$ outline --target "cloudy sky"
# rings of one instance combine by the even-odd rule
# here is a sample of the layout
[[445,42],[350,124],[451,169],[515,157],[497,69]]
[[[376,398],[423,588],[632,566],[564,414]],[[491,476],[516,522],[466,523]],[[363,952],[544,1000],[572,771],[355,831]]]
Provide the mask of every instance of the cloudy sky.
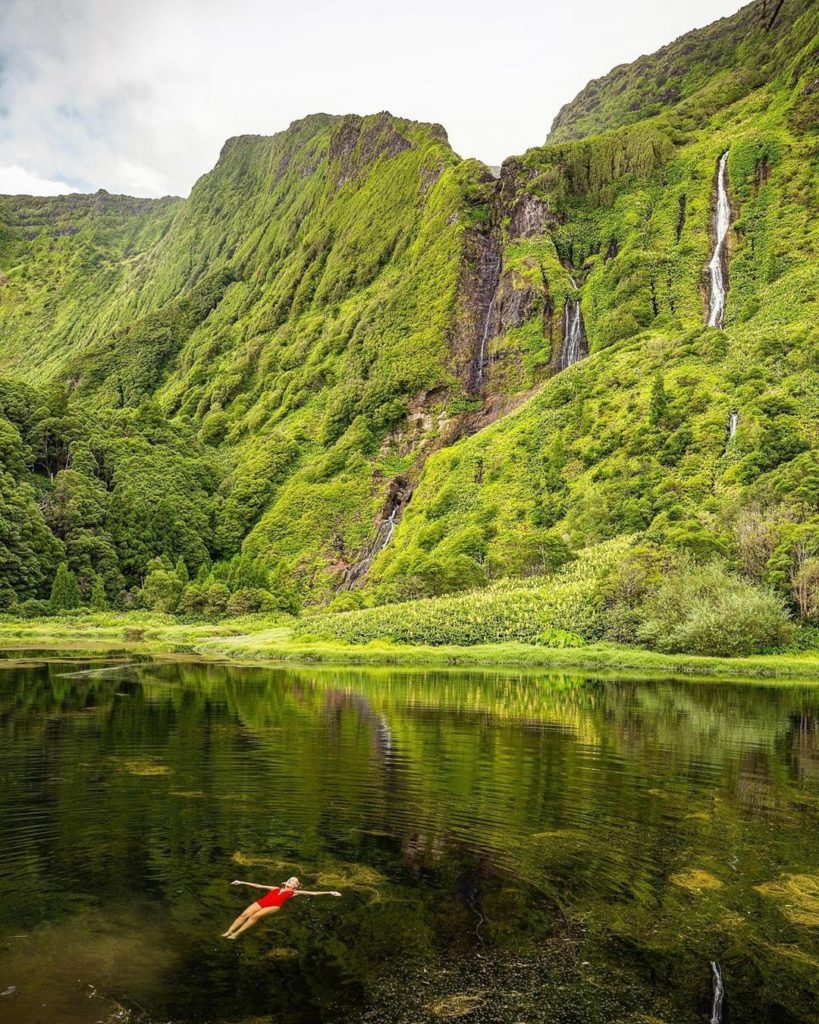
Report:
[[457,152],[493,163],[543,141],[555,112],[589,80],[696,27],[738,10],[742,0],[346,0],[9,0],[0,0],[0,192],[51,193],[99,188],[139,195],[187,194],[196,178],[212,166],[226,137],[244,133],[272,134],[311,111],[371,113],[384,109],[401,116],[443,123]]

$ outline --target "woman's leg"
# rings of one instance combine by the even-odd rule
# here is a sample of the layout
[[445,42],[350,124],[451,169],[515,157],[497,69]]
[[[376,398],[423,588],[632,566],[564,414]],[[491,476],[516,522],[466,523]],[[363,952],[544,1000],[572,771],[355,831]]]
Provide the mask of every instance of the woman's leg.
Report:
[[233,922],[221,937],[228,937],[251,917],[261,909],[255,901],[245,909]]
[[278,912],[281,908],[277,907],[267,907],[265,908],[258,908],[254,914],[247,918],[241,926],[227,935],[228,939],[236,939],[239,935],[259,922],[263,918],[270,914]]

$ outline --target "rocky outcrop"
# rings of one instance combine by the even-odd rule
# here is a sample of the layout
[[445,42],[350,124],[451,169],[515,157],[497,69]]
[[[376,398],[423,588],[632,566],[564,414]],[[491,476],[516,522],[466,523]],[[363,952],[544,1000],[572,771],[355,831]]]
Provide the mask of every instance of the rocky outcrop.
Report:
[[328,156],[333,166],[332,170],[334,186],[337,190],[345,183],[358,177],[364,169],[381,157],[393,158],[402,152],[412,148],[412,143],[399,131],[396,119],[386,111],[370,117],[351,115],[345,116],[333,131],[330,139]]
[[548,224],[557,223],[559,218],[549,207],[547,202],[527,193],[520,198],[512,209],[508,230],[510,239],[512,240],[542,233]]
[[452,368],[466,390],[479,391],[482,375],[482,349],[486,352],[487,326],[491,329],[492,305],[501,272],[501,257],[502,247],[497,217],[499,210],[497,202],[498,184],[487,167],[482,183],[489,212],[489,222],[484,225],[467,228],[463,235],[463,246],[457,300],[457,313],[449,340],[449,348],[452,355]]
[[514,272],[502,274],[497,288],[490,325],[490,336],[494,337],[524,324],[530,315],[535,298],[535,290],[519,275]]

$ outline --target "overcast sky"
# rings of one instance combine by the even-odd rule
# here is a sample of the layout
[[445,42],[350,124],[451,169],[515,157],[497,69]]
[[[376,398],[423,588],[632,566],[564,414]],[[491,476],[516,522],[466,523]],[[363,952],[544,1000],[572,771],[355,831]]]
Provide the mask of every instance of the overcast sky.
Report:
[[187,194],[197,177],[212,167],[227,136],[245,133],[273,134],[308,112],[370,113],[385,109],[403,117],[443,123],[457,152],[495,164],[544,140],[556,111],[594,77],[741,7],[741,0],[348,0],[31,0],[0,0],[0,192],[51,193],[103,189],[139,195]]

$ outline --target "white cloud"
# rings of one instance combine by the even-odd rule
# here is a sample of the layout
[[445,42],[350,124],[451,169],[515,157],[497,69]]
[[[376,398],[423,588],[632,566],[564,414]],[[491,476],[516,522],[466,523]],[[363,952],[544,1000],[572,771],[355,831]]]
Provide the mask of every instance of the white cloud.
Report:
[[269,134],[285,128],[290,121],[315,111],[368,113],[388,109],[400,116],[444,123],[456,151],[497,165],[506,156],[543,142],[554,114],[591,78],[654,49],[688,29],[737,10],[742,0],[620,0],[504,0],[395,0],[389,5],[380,0],[299,0],[149,0],[0,0],[3,11],[0,44],[0,165],[27,167],[36,177],[65,182],[88,191],[186,194],[195,179],[211,167],[226,137],[247,132]]
[[0,194],[11,195],[61,195],[78,191],[64,182],[51,180],[43,178],[29,172],[19,165],[10,165],[8,166],[0,166]]

